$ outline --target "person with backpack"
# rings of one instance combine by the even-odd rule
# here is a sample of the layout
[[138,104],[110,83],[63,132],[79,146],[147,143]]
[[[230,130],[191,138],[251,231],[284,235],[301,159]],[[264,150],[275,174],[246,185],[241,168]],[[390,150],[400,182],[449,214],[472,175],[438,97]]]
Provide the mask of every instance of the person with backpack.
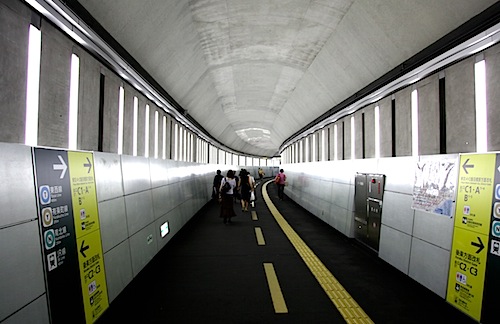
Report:
[[219,199],[221,202],[220,213],[220,217],[223,218],[223,224],[231,223],[231,218],[236,216],[233,206],[233,192],[237,185],[236,181],[234,177],[234,171],[230,170],[227,173],[226,177],[222,179],[219,192]]

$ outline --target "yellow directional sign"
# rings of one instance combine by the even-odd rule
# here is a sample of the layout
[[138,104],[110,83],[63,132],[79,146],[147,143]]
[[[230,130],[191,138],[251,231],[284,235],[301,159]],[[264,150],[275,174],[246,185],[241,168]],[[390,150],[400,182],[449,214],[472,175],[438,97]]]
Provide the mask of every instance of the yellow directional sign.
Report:
[[454,229],[447,294],[447,301],[480,322],[487,260],[488,256],[488,247],[490,226],[491,222],[492,198],[494,188],[495,176],[496,154],[469,154],[460,156],[460,163]]
[[81,284],[86,321],[86,323],[94,323],[98,318],[109,306],[104,267],[104,262],[101,242],[94,170],[93,154],[88,152],[68,152],[68,157],[70,172],[70,180],[74,220],[76,234]]
[[77,239],[77,246],[79,250],[80,277],[81,281],[84,306],[85,311],[86,323],[94,323],[100,315],[109,307],[108,300],[103,256],[101,246],[100,234],[98,230],[86,235],[81,238]]
[[489,233],[492,195],[494,188],[494,182],[496,154],[472,154],[468,155],[461,155],[457,193],[457,207],[456,211],[455,226],[460,228],[474,231],[486,235]]

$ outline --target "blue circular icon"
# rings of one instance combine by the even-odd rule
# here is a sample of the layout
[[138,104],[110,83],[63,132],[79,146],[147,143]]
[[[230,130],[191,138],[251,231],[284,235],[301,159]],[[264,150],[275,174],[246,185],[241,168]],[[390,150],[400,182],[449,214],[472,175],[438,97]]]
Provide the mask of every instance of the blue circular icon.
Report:
[[500,237],[500,221],[494,221],[492,224],[492,235],[496,237]]
[[49,186],[45,185],[42,186],[41,185],[39,189],[40,201],[42,205],[44,205],[49,204],[51,201],[51,197],[50,190]]
[[53,230],[51,229],[44,233],[45,245],[46,249],[49,250],[55,246],[55,234]]

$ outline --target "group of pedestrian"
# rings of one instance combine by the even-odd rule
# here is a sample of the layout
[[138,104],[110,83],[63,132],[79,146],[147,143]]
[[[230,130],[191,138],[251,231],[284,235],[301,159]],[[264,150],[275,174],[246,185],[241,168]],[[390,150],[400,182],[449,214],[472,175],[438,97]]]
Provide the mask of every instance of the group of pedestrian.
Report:
[[[224,224],[231,223],[231,218],[237,215],[234,210],[234,200],[239,199],[241,204],[242,212],[247,212],[251,202],[255,200],[255,191],[256,183],[254,178],[246,169],[241,169],[238,177],[233,170],[229,170],[226,175],[226,177],[222,176],[221,171],[217,170],[213,183],[213,190],[212,197],[219,201],[221,207],[220,210],[220,216],[223,220]],[[286,184],[286,176],[283,169],[280,169],[274,180],[278,188],[278,198],[283,201],[284,195],[284,188]],[[265,173],[260,167],[258,173],[261,181]]]
[[[220,212],[220,216],[223,220],[224,224],[231,223],[231,218],[236,216],[233,206],[235,198],[239,198],[241,203],[242,212],[247,212],[253,195],[253,199],[255,199],[255,195],[254,191],[255,187],[255,179],[249,172],[243,169],[242,169],[237,177],[233,170],[229,170],[226,175],[226,177],[223,177],[220,170],[218,170],[213,183],[213,197],[216,197],[220,203],[221,207]],[[230,186],[224,186],[227,182]],[[227,187],[227,191],[223,189]]]

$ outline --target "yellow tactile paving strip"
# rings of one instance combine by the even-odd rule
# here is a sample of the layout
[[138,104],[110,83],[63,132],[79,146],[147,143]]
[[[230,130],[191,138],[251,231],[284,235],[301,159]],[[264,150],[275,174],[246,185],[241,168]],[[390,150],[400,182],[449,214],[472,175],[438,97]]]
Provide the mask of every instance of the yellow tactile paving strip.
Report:
[[312,273],[326,293],[332,302],[336,307],[344,318],[347,323],[374,323],[356,302],[318,258],[314,253],[291,227],[277,209],[270,199],[266,189],[269,182],[262,187],[262,196],[273,216]]

